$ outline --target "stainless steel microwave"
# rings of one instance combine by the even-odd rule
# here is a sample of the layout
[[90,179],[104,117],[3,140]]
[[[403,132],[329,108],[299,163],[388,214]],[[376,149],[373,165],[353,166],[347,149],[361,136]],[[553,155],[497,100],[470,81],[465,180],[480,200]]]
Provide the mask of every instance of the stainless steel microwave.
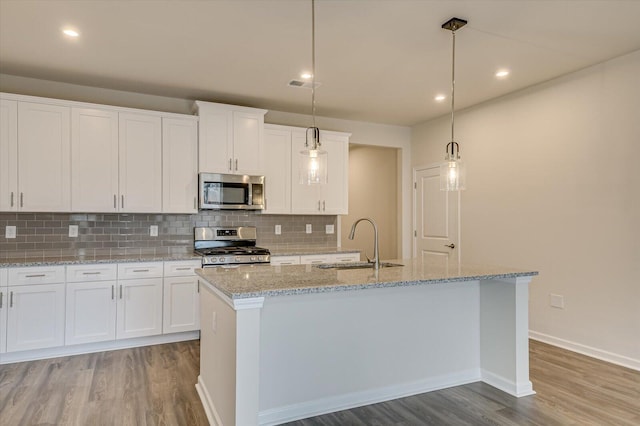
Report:
[[200,209],[237,210],[260,210],[264,209],[264,176],[233,175],[228,174],[199,173],[199,205]]

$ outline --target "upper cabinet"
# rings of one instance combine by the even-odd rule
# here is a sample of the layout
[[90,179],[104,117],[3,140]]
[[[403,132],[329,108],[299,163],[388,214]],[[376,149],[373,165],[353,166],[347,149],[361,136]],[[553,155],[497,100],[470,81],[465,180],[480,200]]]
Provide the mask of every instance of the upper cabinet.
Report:
[[163,166],[162,171],[163,186],[162,211],[166,213],[197,213],[197,189],[198,181],[197,177],[198,159],[198,123],[196,117],[192,118],[163,118],[162,125]]
[[0,211],[16,211],[18,207],[17,142],[17,101],[1,99],[0,102]]
[[119,113],[119,161],[120,207],[122,211],[133,212],[161,212],[162,206],[162,139],[161,118],[157,116],[127,113]]
[[273,125],[267,124],[265,128],[265,180],[266,208],[262,214],[325,214],[329,215],[348,214],[348,147],[350,134],[330,131],[321,131],[321,148],[328,152],[328,174],[327,184],[313,185],[299,184],[298,155],[305,148],[306,135],[305,128]]
[[266,110],[199,101],[196,101],[195,105],[199,118],[199,172],[259,175],[264,174],[262,161],[263,149],[263,142],[264,117]]
[[71,108],[64,106],[26,102],[18,102],[18,209],[22,211],[40,212],[45,211],[49,212],[70,211],[71,206],[70,165],[70,120]]

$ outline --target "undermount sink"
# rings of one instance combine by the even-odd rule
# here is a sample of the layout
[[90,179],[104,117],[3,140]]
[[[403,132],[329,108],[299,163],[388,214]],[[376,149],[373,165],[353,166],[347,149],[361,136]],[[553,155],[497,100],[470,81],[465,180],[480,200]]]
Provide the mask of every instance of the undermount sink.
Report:
[[[374,267],[374,263],[366,262],[347,262],[345,263],[338,263],[324,264],[314,265],[318,268],[323,269],[335,269],[339,270],[358,269],[369,269]],[[385,262],[380,262],[380,268],[405,266],[400,264]]]

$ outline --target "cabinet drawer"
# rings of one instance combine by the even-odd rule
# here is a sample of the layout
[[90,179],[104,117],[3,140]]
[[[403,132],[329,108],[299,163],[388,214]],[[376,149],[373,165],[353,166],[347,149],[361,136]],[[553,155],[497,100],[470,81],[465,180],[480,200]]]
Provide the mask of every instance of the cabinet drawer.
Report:
[[304,255],[300,256],[300,263],[303,264],[318,264],[327,263],[331,261],[331,259],[330,255],[323,254],[325,255]]
[[65,282],[65,266],[48,266],[46,267],[34,267],[14,268],[8,269],[8,283],[13,286],[22,285],[42,284],[63,283]]
[[178,261],[164,262],[164,277],[183,276],[190,276],[195,275],[194,270],[201,268],[201,260],[192,260],[188,261]]
[[118,264],[118,280],[126,279],[149,278],[162,277],[163,273],[163,262],[146,262],[142,263],[130,263]]
[[8,284],[7,277],[7,270],[5,269],[0,269],[0,287],[9,285]]
[[100,281],[115,280],[117,276],[117,264],[95,264],[93,265],[71,265],[67,266],[66,279],[67,282],[79,282]]
[[346,253],[342,254],[335,254],[331,256],[331,261],[336,263],[347,262],[356,262],[360,261],[360,254],[358,253]]
[[275,266],[280,265],[295,265],[300,264],[300,256],[271,256],[270,263]]

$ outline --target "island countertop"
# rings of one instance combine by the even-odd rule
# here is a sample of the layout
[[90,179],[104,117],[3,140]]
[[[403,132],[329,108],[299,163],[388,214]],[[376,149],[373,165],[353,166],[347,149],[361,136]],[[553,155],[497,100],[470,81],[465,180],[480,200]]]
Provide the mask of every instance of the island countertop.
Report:
[[450,267],[424,262],[419,259],[396,259],[388,262],[403,264],[402,266],[382,268],[376,272],[372,268],[340,270],[332,269],[323,269],[310,265],[289,265],[285,266],[253,265],[234,267],[219,267],[195,270],[205,281],[231,299],[329,292],[375,288],[394,287],[469,281],[488,279],[504,279],[539,275],[537,271],[482,265],[457,265]]

